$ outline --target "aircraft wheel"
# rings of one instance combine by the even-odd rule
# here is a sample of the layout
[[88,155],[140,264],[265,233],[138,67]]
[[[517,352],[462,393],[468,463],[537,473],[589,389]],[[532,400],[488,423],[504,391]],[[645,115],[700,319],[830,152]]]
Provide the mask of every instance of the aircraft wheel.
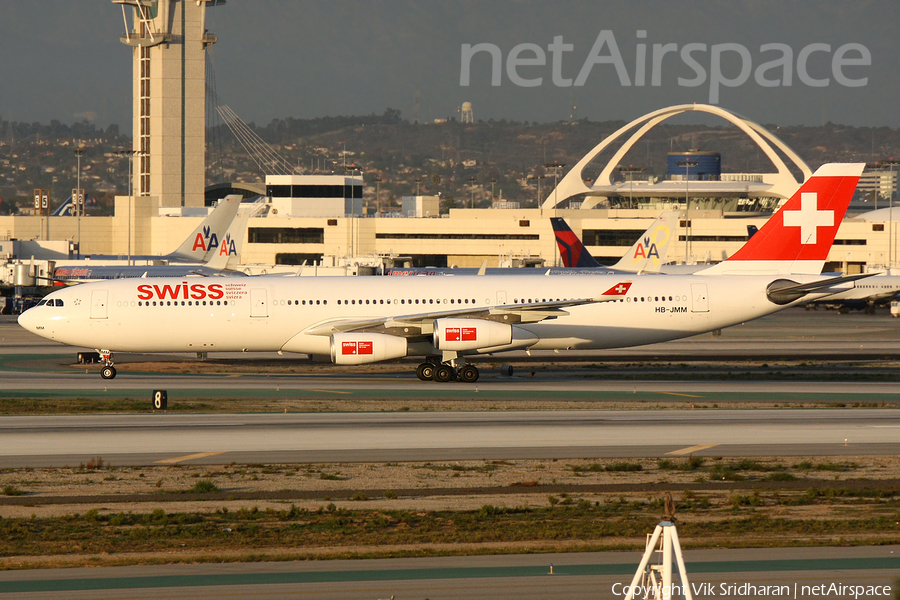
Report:
[[477,381],[479,377],[479,372],[477,368],[473,365],[465,365],[459,372],[459,379],[466,383],[473,383]]
[[454,370],[448,365],[444,365],[442,364],[435,369],[434,378],[435,381],[443,382],[447,382],[451,381],[454,377]]
[[103,367],[100,373],[103,379],[113,379],[116,377],[117,373],[116,369],[112,365]]
[[435,375],[435,368],[433,364],[425,362],[419,365],[416,370],[416,374],[419,379],[423,381],[433,380]]

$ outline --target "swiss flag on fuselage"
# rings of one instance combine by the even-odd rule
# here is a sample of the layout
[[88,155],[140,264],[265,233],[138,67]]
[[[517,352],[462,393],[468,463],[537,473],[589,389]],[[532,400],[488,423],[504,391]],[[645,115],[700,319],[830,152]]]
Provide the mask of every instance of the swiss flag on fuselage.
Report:
[[819,168],[744,246],[727,260],[731,261],[752,260],[788,261],[793,260],[825,260],[827,256],[856,187],[863,165],[843,164],[827,164]]

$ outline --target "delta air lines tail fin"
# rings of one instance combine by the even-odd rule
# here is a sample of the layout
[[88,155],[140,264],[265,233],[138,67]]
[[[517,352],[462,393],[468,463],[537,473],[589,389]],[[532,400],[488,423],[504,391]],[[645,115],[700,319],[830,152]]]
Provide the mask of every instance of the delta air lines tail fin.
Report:
[[216,207],[177,249],[166,257],[175,260],[202,262],[208,262],[220,248],[220,243],[234,219],[242,200],[241,195],[230,195],[222,199]]
[[865,165],[861,163],[833,164],[822,165],[767,222],[734,254],[726,260],[698,273],[704,274],[744,273],[749,274],[820,274]]
[[579,237],[573,232],[564,219],[557,217],[552,217],[550,219],[564,267],[596,268],[602,266],[588,253]]
[[646,231],[612,268],[616,270],[649,273],[658,273],[661,267],[666,261],[668,249],[671,241],[673,232],[678,224],[678,211],[663,212]]

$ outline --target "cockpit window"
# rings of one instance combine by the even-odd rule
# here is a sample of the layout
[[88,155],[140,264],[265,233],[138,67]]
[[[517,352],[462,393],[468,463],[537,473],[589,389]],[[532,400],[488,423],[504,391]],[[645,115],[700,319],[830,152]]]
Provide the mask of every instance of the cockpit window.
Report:
[[41,300],[36,306],[41,306],[46,304],[49,302],[45,299]]
[[60,299],[56,299],[56,301],[55,302],[57,307],[61,307],[64,306],[64,302]]

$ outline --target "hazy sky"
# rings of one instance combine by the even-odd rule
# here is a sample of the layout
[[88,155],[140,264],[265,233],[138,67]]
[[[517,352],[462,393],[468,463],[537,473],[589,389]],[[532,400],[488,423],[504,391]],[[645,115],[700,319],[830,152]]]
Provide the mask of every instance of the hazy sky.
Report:
[[[896,0],[799,2],[699,0],[663,1],[535,0],[346,0],[318,1],[231,0],[208,11],[208,28],[220,41],[210,49],[218,96],[246,120],[266,125],[272,118],[381,113],[387,107],[401,109],[405,118],[413,118],[418,89],[420,119],[455,116],[461,102],[472,101],[476,118],[551,121],[568,118],[574,101],[578,116],[595,120],[630,119],[673,103],[712,102],[762,123],[815,125],[828,121],[853,125],[900,127],[900,4]],[[116,122],[126,131],[130,129],[131,50],[118,41],[124,30],[121,9],[107,0],[0,0],[0,117],[17,121],[72,122],[86,118],[102,126]]]

